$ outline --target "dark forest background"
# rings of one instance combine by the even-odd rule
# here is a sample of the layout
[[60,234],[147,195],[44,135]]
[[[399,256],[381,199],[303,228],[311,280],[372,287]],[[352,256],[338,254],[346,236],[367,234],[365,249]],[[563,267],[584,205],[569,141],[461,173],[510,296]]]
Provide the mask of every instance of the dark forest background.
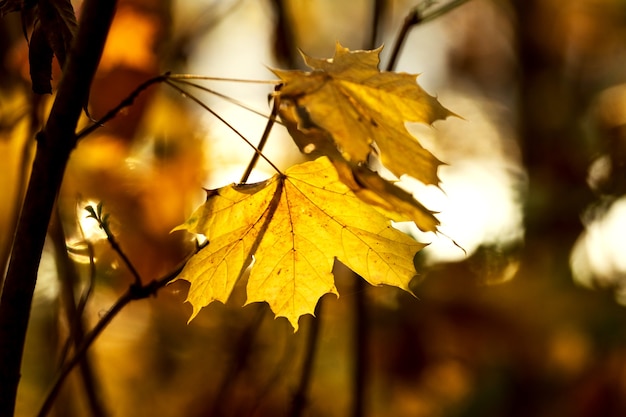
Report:
[[[463,253],[445,236],[420,236],[435,242],[415,259],[420,274],[413,289],[418,299],[396,289],[362,286],[343,270],[336,271],[340,298],[324,296],[318,318],[304,317],[296,335],[284,319],[275,320],[266,305],[241,306],[242,299],[207,307],[187,326],[186,284],[177,282],[160,290],[157,297],[131,303],[108,327],[88,353],[93,375],[74,372],[56,402],[54,416],[283,416],[289,412],[299,383],[313,319],[321,322],[304,416],[572,416],[626,416],[626,316],[623,280],[626,275],[626,213],[623,196],[626,191],[626,3],[622,0],[469,0],[434,20],[412,28],[396,69],[420,74],[419,82],[462,119],[448,119],[430,128],[414,127],[437,156],[448,164],[441,171],[443,193],[435,193],[432,205],[441,210],[442,230],[467,251]],[[68,307],[93,279],[94,286],[83,318],[89,329],[125,290],[131,279],[94,223],[85,219],[84,205],[103,201],[113,220],[111,227],[142,276],[149,280],[171,271],[194,246],[191,236],[170,233],[203,199],[202,189],[237,181],[251,155],[212,118],[183,98],[157,86],[141,96],[130,109],[81,142],[71,157],[59,200],[59,224],[66,231],[67,252],[50,236],[44,252],[29,328],[17,416],[36,414],[59,365],[69,331]],[[112,108],[140,83],[167,70],[234,78],[273,79],[266,67],[303,68],[297,47],[315,57],[331,57],[337,40],[351,49],[391,46],[406,14],[418,3],[398,0],[345,2],[293,0],[189,1],[121,0],[90,97],[90,111],[96,118]],[[19,13],[5,16],[0,23],[0,228],[0,268],[4,271],[34,148],[32,137],[44,121],[52,99],[33,95],[28,74],[28,50]],[[227,115],[247,137],[258,138],[266,121],[208,95],[202,100]],[[267,96],[272,87],[213,82],[211,87],[268,113]],[[284,166],[297,160],[278,132],[268,153]],[[62,76],[56,67],[52,85]]]

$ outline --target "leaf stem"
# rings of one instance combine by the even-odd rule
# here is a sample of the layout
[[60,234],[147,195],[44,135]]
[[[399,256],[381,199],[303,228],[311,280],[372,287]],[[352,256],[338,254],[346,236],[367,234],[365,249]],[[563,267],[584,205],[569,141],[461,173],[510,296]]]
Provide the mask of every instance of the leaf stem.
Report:
[[276,117],[278,112],[278,100],[274,99],[273,102],[272,109],[266,124],[265,128],[258,145],[257,144],[257,148],[260,152],[255,152],[244,173],[241,178],[240,183],[245,183],[248,181],[249,177],[257,163],[259,159],[259,155],[262,155],[261,151],[262,152],[266,144],[273,126],[276,121]]
[[230,129],[238,136],[272,167],[275,171],[281,175],[283,175],[280,169],[272,162],[254,145],[246,138],[233,126],[209,107],[196,97],[178,86],[172,82],[166,79],[165,84],[166,84],[180,93],[185,97],[187,97],[199,105],[204,109],[210,113]]
[[454,0],[436,9],[430,13],[424,13],[424,11],[428,9],[433,2],[432,0],[427,0],[414,7],[413,7],[407,15],[395,41],[390,58],[386,67],[386,71],[393,71],[396,65],[402,48],[410,30],[415,26],[422,24],[435,19],[459,6],[468,1],[469,0]]
[[[214,95],[223,99],[244,109],[264,118],[268,117],[266,114],[258,110],[254,109],[243,102],[235,99],[222,93],[216,91],[198,84],[182,79],[170,78],[170,80],[176,82],[190,86],[201,90]],[[279,120],[275,120],[275,123],[283,124]]]
[[193,74],[170,74],[167,79],[174,80],[196,80],[219,81],[229,82],[246,83],[264,84],[268,84],[277,85],[283,82],[279,80],[257,80],[245,79],[229,78],[217,77],[205,76]]

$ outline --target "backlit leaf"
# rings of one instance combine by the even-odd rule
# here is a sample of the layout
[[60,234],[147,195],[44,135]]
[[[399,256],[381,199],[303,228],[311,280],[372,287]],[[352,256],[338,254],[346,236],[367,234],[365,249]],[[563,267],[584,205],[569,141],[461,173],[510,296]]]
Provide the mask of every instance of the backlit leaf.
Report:
[[416,273],[413,263],[413,255],[425,246],[392,227],[389,218],[356,196],[339,178],[335,169],[326,157],[289,168],[284,175],[277,175],[264,182],[251,185],[234,185],[208,191],[207,201],[179,229],[205,235],[209,241],[208,245],[189,261],[179,277],[191,283],[187,300],[193,305],[192,318],[205,306],[215,300],[225,302],[232,292],[235,284],[252,262],[247,285],[247,303],[266,301],[277,316],[286,317],[297,331],[299,317],[305,314],[312,314],[320,297],[328,293],[337,294],[332,273],[333,263],[336,258],[373,285],[392,285],[409,291],[409,283]]

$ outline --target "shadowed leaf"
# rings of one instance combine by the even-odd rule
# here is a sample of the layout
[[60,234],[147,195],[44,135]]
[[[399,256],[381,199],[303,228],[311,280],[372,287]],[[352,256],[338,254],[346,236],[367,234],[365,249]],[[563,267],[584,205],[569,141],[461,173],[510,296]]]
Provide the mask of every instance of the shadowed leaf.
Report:
[[363,201],[372,205],[383,212],[386,216],[395,221],[413,221],[422,231],[435,232],[439,223],[433,212],[429,210],[416,200],[411,194],[396,186],[391,181],[384,179],[364,165],[351,163],[344,159],[334,145],[329,133],[312,124],[304,127],[302,123],[298,127],[298,117],[293,113],[299,109],[290,105],[280,107],[281,120],[302,152],[312,157],[326,156],[331,160],[337,171],[340,179],[346,185]]
[[49,44],[58,60],[62,69],[64,65],[71,46],[72,41],[77,31],[77,22],[72,5],[70,0],[39,0],[38,5],[39,10],[38,15],[43,30],[46,35]]
[[52,89],[51,83],[52,75],[52,67],[53,51],[49,44],[46,34],[41,25],[39,20],[36,20],[31,38],[29,52],[30,73],[32,85],[32,90],[37,94],[52,94]]
[[51,94],[52,64],[53,55],[57,57],[59,64],[63,68],[73,40],[77,30],[77,23],[73,8],[70,0],[38,0],[35,12],[35,21],[30,43],[29,55],[30,71],[33,91],[38,94]]

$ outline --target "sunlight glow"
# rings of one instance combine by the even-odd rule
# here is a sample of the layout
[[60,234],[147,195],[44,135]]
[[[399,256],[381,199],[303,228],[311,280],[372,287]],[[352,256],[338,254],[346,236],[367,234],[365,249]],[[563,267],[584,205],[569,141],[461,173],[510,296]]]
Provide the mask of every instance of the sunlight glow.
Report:
[[611,204],[610,208],[604,215],[588,224],[586,230],[579,238],[572,252],[570,262],[575,280],[586,287],[592,287],[596,286],[605,287],[615,286],[619,288],[617,292],[617,298],[621,303],[626,304],[626,261],[624,239],[626,235],[626,197],[622,197]]
[[462,95],[457,92],[440,99],[448,106],[466,119],[450,118],[431,127],[422,125],[410,126],[412,132],[422,144],[447,164],[440,167],[439,174],[441,181],[440,188],[424,185],[416,181],[403,178],[402,182],[426,207],[437,212],[442,234],[435,235],[416,232],[418,240],[432,243],[423,251],[430,263],[459,261],[471,256],[480,246],[507,247],[523,240],[523,225],[521,199],[526,179],[518,161],[519,151],[507,127],[494,122],[504,110],[485,100],[471,95]]
[[626,84],[620,84],[602,91],[598,96],[590,113],[599,130],[598,132],[608,143],[604,153],[597,157],[589,167],[587,181],[590,188],[600,196],[597,205],[589,208],[583,217],[586,229],[579,237],[570,255],[570,264],[575,281],[587,287],[615,288],[616,299],[622,304],[626,304],[626,262],[624,238],[626,234],[626,197],[623,196],[614,200],[606,194],[615,194],[614,183],[619,183],[621,174],[619,167],[613,167],[612,163],[619,163],[619,150],[623,145],[618,143],[623,140],[623,132],[616,136],[616,132],[622,131],[626,121]]
[[[501,246],[522,239],[522,214],[511,184],[507,184],[505,176],[497,175],[498,167],[490,167],[488,163],[478,164],[474,161],[463,164],[456,164],[453,172],[442,171],[443,182],[442,190],[432,187],[418,187],[418,199],[426,204],[431,209],[440,213],[437,216],[441,222],[441,235],[416,233],[420,241],[431,241],[430,245],[424,250],[431,262],[442,262],[459,261],[470,255],[481,245]],[[461,250],[455,243],[464,248]]]

